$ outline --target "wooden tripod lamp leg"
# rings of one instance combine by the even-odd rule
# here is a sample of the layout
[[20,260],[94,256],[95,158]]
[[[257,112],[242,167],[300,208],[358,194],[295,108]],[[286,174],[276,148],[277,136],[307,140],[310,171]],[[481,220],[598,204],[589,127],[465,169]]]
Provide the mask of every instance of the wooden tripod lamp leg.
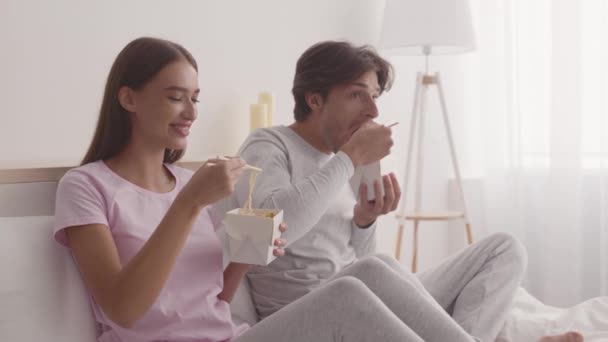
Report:
[[466,234],[469,245],[473,243],[473,240],[469,217],[466,204],[459,165],[455,147],[446,103],[439,73],[435,73],[435,81],[437,86],[440,102],[444,124],[448,140],[450,153],[457,183],[456,181],[460,198],[466,226]]
[[468,244],[471,245],[473,243],[473,239],[472,234],[470,223],[466,223],[466,231]]
[[413,234],[413,249],[412,268],[412,272],[415,273],[417,272],[417,268],[418,248],[418,231],[419,221],[415,219],[414,223]]
[[397,244],[396,249],[396,253],[395,255],[397,260],[399,261],[401,257],[402,242],[403,236],[404,227],[404,223],[400,223],[398,227]]
[[399,213],[397,217],[400,221],[397,240],[396,251],[395,257],[399,261],[401,256],[403,234],[406,218],[406,201],[410,175],[411,163],[413,155],[415,138],[418,125],[417,121],[419,114],[419,107],[421,92],[423,75],[419,72],[417,75],[413,103],[412,112],[410,120],[410,128],[408,140],[405,171],[403,181],[401,184],[403,191],[401,196]]

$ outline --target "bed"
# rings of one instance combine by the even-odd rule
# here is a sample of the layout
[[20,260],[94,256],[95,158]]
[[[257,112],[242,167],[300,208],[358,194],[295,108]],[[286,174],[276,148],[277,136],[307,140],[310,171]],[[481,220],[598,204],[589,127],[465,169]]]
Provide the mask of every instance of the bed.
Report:
[[[0,267],[3,276],[0,285],[0,341],[25,342],[35,341],[92,342],[96,340],[97,328],[92,316],[85,290],[70,254],[52,240],[51,234],[53,224],[54,198],[57,182],[69,168],[0,169]],[[540,335],[560,333],[566,330],[577,330],[582,332],[588,341],[608,341],[608,298],[596,298],[570,308],[560,309],[542,304],[522,288],[518,291],[513,308],[498,341],[535,341]],[[242,283],[231,305],[234,321],[255,324],[256,318],[246,282]],[[181,165],[195,170],[201,163],[192,162]]]

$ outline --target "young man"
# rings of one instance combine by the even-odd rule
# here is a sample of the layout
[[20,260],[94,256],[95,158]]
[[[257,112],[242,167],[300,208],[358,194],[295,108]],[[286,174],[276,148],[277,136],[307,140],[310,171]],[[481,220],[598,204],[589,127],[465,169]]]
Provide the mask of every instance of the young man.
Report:
[[[323,284],[341,271],[353,266],[359,258],[374,252],[377,217],[397,209],[401,191],[394,173],[383,176],[382,183],[369,190],[362,184],[356,196],[348,185],[355,168],[381,159],[389,154],[392,144],[391,129],[373,122],[379,115],[375,100],[392,84],[392,66],[368,47],[356,47],[348,43],[328,41],[311,46],[298,60],[292,91],[295,101],[295,122],[289,126],[280,126],[256,130],[244,142],[239,153],[244,160],[263,169],[257,178],[253,195],[253,208],[283,208],[285,221],[291,227],[284,236],[290,243],[283,256],[264,267],[255,267],[248,272],[254,302],[261,318],[268,316]],[[434,299],[466,332],[484,341],[494,341],[502,328],[526,265],[526,254],[519,242],[505,234],[497,234],[482,240],[433,269],[418,275],[418,281]],[[236,187],[235,193],[224,203],[225,208],[242,207],[248,196],[248,177],[243,177]],[[412,276],[393,258],[378,255],[379,259],[405,279]],[[380,194],[381,186],[386,196],[377,196],[374,204],[356,198],[367,198],[368,191]],[[398,290],[401,285],[398,280],[393,286]]]

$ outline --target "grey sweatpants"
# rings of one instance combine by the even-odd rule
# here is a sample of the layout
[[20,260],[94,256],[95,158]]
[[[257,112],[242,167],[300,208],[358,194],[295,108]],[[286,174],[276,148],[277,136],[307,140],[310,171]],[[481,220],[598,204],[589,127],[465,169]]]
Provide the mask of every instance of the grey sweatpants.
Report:
[[510,235],[503,233],[496,233],[474,244],[443,262],[436,267],[417,275],[426,289],[441,306],[451,315],[453,319],[469,333],[479,338],[483,341],[494,342],[502,329],[510,311],[513,299],[517,290],[520,285],[527,266],[527,254],[522,244]]
[[474,341],[473,335],[483,341],[494,341],[503,325],[516,289],[520,282],[525,264],[525,253],[517,241],[505,234],[497,234],[477,243],[433,269],[417,276],[404,269],[397,261],[390,257],[379,255],[363,258],[343,270],[318,289],[288,305],[251,328],[234,342],[288,341],[296,342],[315,341],[323,342],[338,341]]

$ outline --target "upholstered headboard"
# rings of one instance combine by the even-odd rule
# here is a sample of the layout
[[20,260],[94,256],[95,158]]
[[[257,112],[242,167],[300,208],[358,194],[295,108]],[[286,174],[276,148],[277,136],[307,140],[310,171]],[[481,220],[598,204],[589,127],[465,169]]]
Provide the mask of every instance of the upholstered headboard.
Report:
[[[53,167],[49,168],[6,169],[0,169],[0,217],[27,216],[42,216],[53,215],[54,211],[54,203],[56,187],[59,180],[71,167]],[[181,162],[177,164],[188,169],[196,170],[203,162],[191,161],[193,162]]]

